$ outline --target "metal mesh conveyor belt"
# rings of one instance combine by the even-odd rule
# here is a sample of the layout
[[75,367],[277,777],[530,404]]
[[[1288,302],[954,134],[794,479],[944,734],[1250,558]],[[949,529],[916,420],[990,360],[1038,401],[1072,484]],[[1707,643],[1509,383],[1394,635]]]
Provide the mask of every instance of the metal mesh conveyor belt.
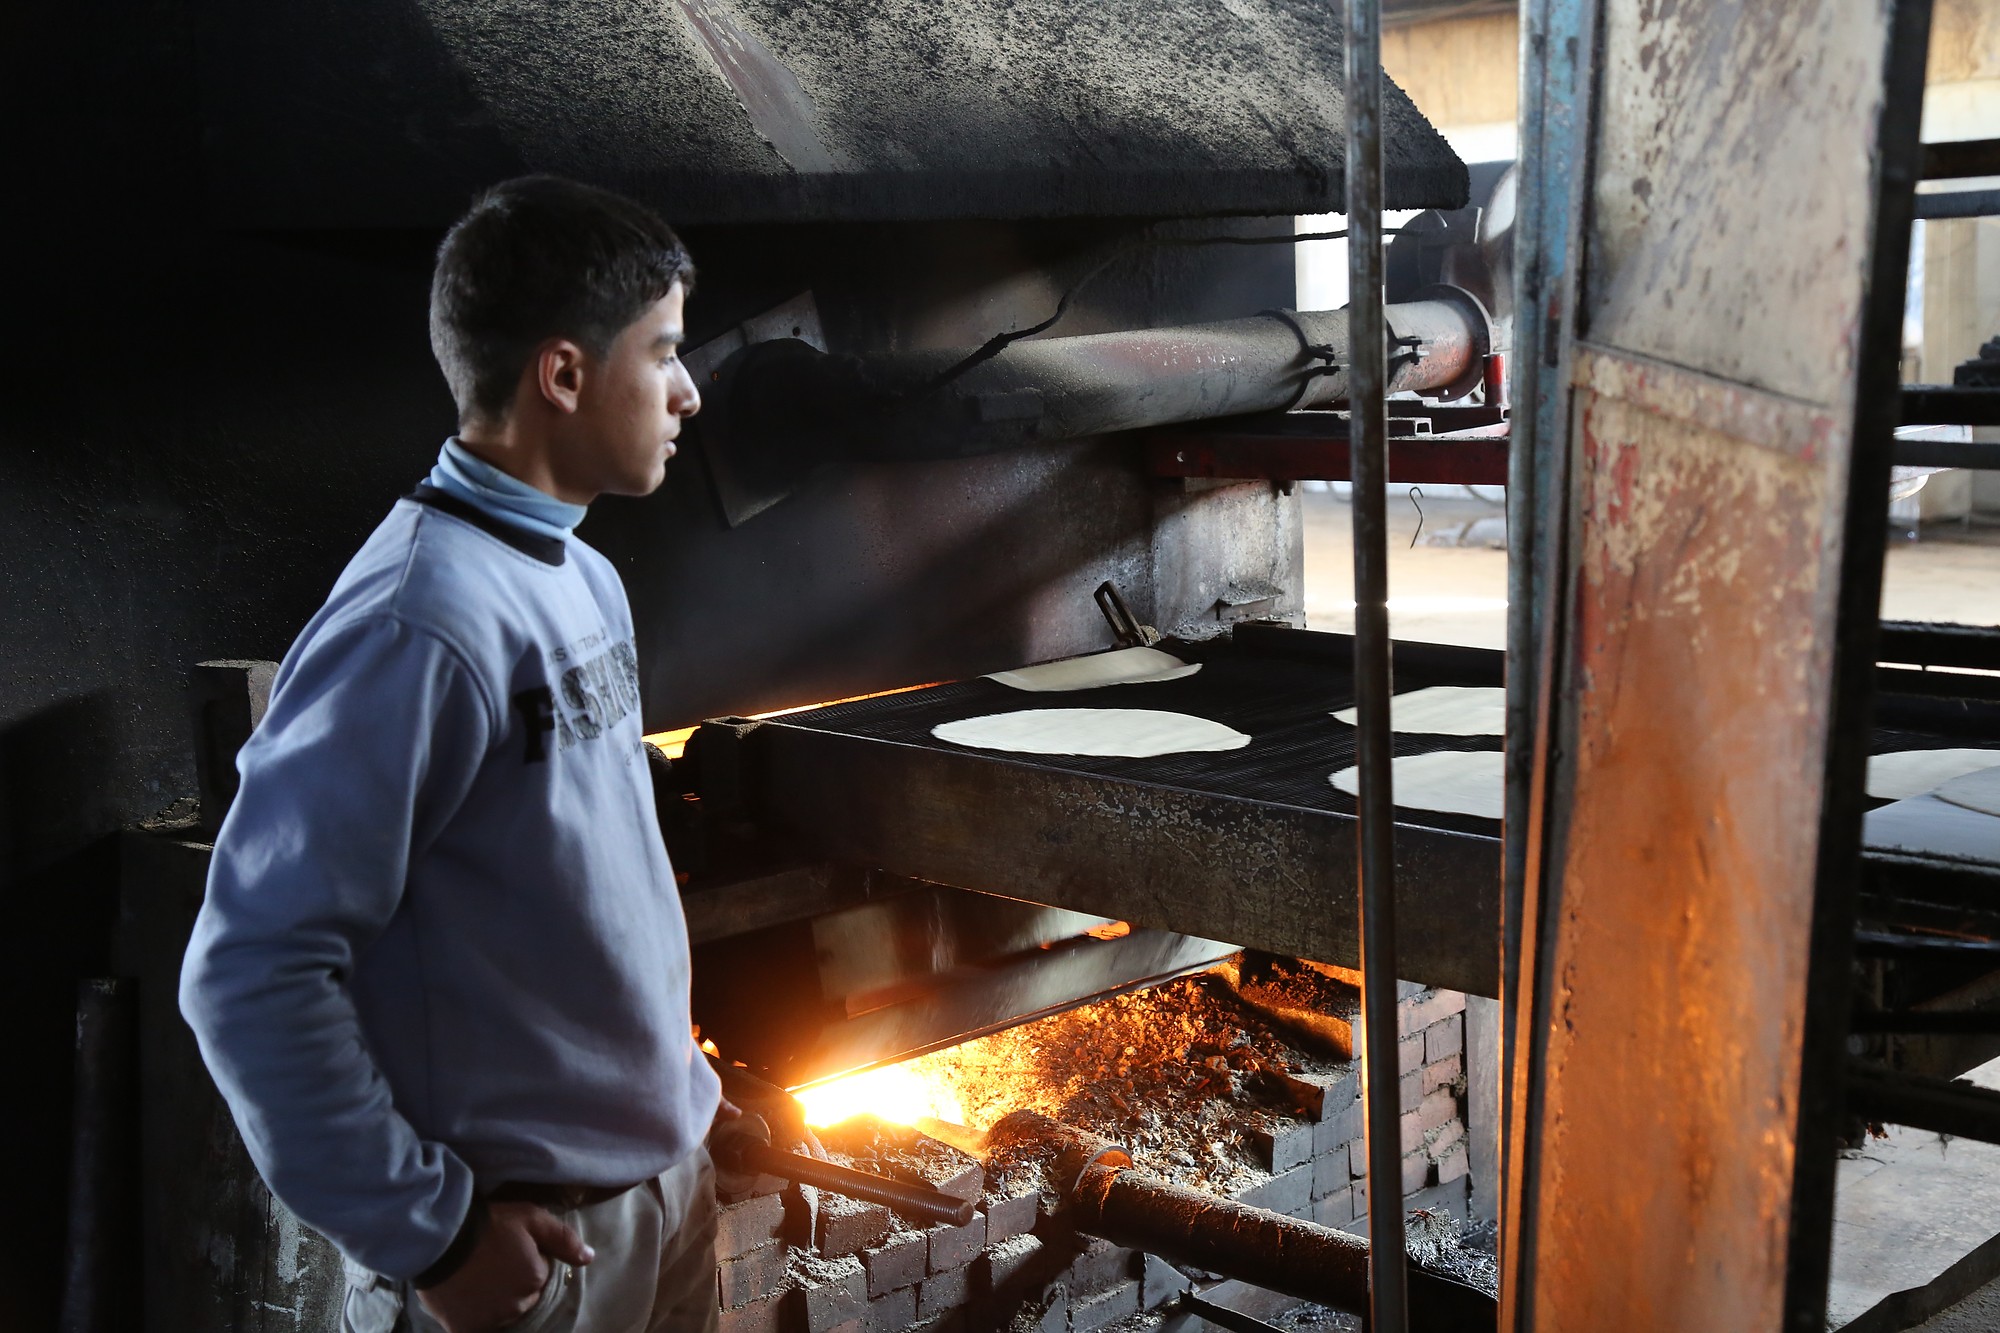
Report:
[[[1285,655],[1217,642],[1162,645],[1204,669],[1177,680],[1055,693],[1022,692],[983,678],[851,702],[786,716],[787,725],[944,751],[1003,758],[1033,766],[1353,815],[1355,800],[1332,786],[1329,775],[1354,764],[1356,730],[1330,715],[1354,703],[1348,667],[1337,655]],[[1252,737],[1250,744],[1236,751],[1191,753],[1142,759],[1025,755],[970,749],[938,740],[930,732],[941,723],[1000,712],[1062,707],[1147,709],[1182,712],[1220,722]],[[1968,746],[2000,748],[2000,737],[1955,735],[1906,727],[1878,727],[1872,735],[1871,752]],[[1436,664],[1409,665],[1399,658],[1394,682],[1398,694],[1433,685],[1497,683],[1485,673]],[[1397,757],[1444,750],[1499,751],[1502,738],[1398,734],[1392,748]],[[1497,837],[1499,821],[1398,807],[1399,822]]]
[[[1184,659],[1203,663],[1202,671],[1177,680],[1057,693],[1030,693],[978,678],[786,716],[786,724],[946,751],[1002,758],[1031,765],[1353,815],[1356,803],[1329,783],[1330,774],[1354,764],[1355,730],[1330,714],[1354,703],[1347,666],[1337,661],[1252,652],[1225,642],[1166,646]],[[1252,737],[1250,744],[1236,751],[1195,753],[1140,759],[1021,755],[969,749],[937,740],[930,730],[941,723],[994,713],[1061,707],[1146,709],[1187,713],[1220,722]],[[1397,756],[1441,750],[1500,750],[1500,737],[1398,736]],[[1498,833],[1497,821],[1418,811],[1402,811],[1403,819],[1427,826],[1488,835]],[[1466,682],[1443,672],[1398,667],[1397,689]]]

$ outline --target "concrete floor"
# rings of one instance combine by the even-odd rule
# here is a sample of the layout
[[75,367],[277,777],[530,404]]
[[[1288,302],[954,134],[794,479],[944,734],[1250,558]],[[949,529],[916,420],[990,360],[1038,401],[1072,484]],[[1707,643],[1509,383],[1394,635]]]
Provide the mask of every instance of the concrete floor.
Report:
[[[1992,1276],[1996,1260],[1990,1240],[2000,1233],[2000,1147],[1891,1125],[1885,1135],[1843,1155],[1838,1167],[1832,1271],[1829,1289],[1829,1328],[1884,1333],[1906,1328],[1936,1306],[1940,1292],[1930,1285],[1943,1277],[1946,1284]],[[1950,1323],[1950,1319],[1974,1319],[1980,1305],[1996,1299],[1991,1288],[1972,1294],[1918,1326],[1940,1332],[1962,1328],[1994,1333],[2000,1322]],[[1966,1075],[1977,1086],[2000,1089],[2000,1060]]]
[[[1461,488],[1435,488],[1414,503],[1403,486],[1390,488],[1390,630],[1396,638],[1500,648],[1505,641],[1506,567],[1502,508],[1466,496]],[[1963,527],[1954,523],[1927,527],[1918,540],[1893,536],[1886,557],[1883,611],[1885,618],[1989,625],[2000,624],[2000,526]],[[1310,628],[1350,631],[1352,627],[1351,511],[1347,502],[1329,491],[1308,489],[1303,493],[1307,622]],[[1432,544],[1460,538],[1468,545]],[[1418,533],[1418,506],[1423,512],[1422,534]]]

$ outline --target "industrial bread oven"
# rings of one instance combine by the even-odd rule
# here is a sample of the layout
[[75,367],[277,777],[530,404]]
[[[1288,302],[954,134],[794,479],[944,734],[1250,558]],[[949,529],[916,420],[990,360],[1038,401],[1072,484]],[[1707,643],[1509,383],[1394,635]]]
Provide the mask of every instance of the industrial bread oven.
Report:
[[[634,193],[679,224],[699,264],[689,353],[709,401],[660,495],[599,506],[582,533],[621,569],[633,603],[648,727],[697,731],[655,758],[658,796],[698,948],[698,1021],[732,1077],[799,1087],[1044,1023],[1107,1024],[1175,998],[1205,1023],[1174,1055],[1224,1107],[1243,1097],[1234,1193],[1304,1227],[1354,1230],[1362,1196],[1351,1023],[1353,804],[1324,780],[1344,759],[1331,711],[1351,702],[1343,639],[1302,629],[1298,478],[1344,475],[1345,316],[1293,310],[1293,216],[1342,206],[1340,28],[1320,11],[1285,4],[799,8],[692,1],[545,14],[504,5],[222,6],[191,29],[205,246],[273,236],[351,263],[390,253],[388,286],[419,294],[424,251],[480,184],[527,170],[557,171]],[[166,998],[203,876],[203,841],[228,799],[230,746],[254,725],[259,671],[216,664],[198,672],[205,804],[195,825],[134,834],[125,864],[123,952],[141,981],[146,1319],[152,1328],[320,1326],[341,1286],[336,1257],[263,1194]],[[1045,1218],[1006,1177],[994,1139],[974,1188],[985,1239],[918,1232],[786,1191],[742,1190],[717,1293],[737,1323],[846,1320],[855,1263],[876,1325],[901,1327],[992,1304],[996,1268],[1019,1259],[1045,1307],[1059,1284],[1074,1324],[1179,1296],[1191,1280],[1106,1223],[1062,1262],[1020,1260]],[[1412,826],[1406,849],[1406,1191],[1463,1215],[1469,1193],[1467,994],[1493,994],[1497,827],[1447,819]],[[1203,670],[1150,696],[1237,719],[1257,743],[1220,763],[1024,764],[945,753],[918,734],[990,695],[983,673],[1095,651],[1145,628]],[[1398,451],[1408,467],[1494,482],[1505,457],[1492,289],[1418,247],[1390,299]],[[1387,206],[1452,210],[1466,204],[1466,168],[1393,86],[1384,113]],[[284,412],[341,373],[420,397],[427,362],[358,345],[263,390]],[[1498,685],[1498,656],[1407,647],[1403,678]],[[407,463],[372,445],[357,478],[418,466],[431,418],[410,412]],[[225,651],[275,658],[295,622],[276,616]],[[1275,1018],[1247,997],[1291,986],[1318,998]],[[407,479],[345,501],[363,527]],[[909,1234],[924,1236],[918,1276],[884,1286],[892,1263],[911,1263]],[[899,803],[928,788],[917,824]],[[857,701],[754,721],[829,698]]]

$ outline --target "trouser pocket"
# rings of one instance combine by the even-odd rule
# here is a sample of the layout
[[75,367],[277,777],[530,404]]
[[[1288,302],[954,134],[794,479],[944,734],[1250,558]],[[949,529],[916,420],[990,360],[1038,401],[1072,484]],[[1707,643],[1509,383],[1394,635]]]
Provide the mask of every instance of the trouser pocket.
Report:
[[[551,1258],[549,1275],[536,1305],[518,1321],[507,1326],[508,1333],[562,1333],[575,1327],[577,1316],[577,1288],[574,1270],[566,1263]],[[573,1215],[563,1215],[565,1223],[574,1226]]]

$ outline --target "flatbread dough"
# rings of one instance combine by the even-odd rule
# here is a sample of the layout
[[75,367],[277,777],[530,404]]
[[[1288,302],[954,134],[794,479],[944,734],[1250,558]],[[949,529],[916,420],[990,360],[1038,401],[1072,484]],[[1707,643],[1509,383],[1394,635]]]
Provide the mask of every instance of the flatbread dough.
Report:
[[1990,863],[2000,859],[2000,818],[1941,799],[1939,793],[1930,793],[1890,803],[1867,813],[1864,818],[1864,840],[1868,847],[1952,858],[1965,858]]
[[1050,692],[1090,689],[1116,684],[1147,683],[1183,678],[1201,670],[1201,663],[1189,664],[1172,655],[1151,647],[1133,647],[995,673],[986,678],[1023,691]]
[[1250,736],[1207,719],[1180,713],[1134,709],[1049,708],[988,715],[936,725],[932,734],[941,740],[968,747],[1022,753],[1141,758],[1184,752],[1233,750],[1249,744]]
[[1867,767],[1866,790],[1868,795],[1877,799],[1896,800],[1906,799],[1932,791],[1955,778],[1984,769],[2000,767],[2000,750],[1960,748],[1892,752],[1871,756]]
[[[1396,733],[1465,736],[1499,736],[1504,734],[1504,689],[1497,687],[1435,686],[1391,696],[1391,728]],[[1335,719],[1351,726],[1358,725],[1359,706],[1334,712]]]
[[[2000,817],[2000,767],[1991,767],[1944,782],[1934,793],[1941,799],[1962,808],[1991,816]],[[2000,846],[1995,846],[1995,852],[2000,854]]]
[[[1391,763],[1394,803],[1397,807],[1474,816],[1494,820],[1502,819],[1504,806],[1503,753],[1493,751],[1444,751],[1392,758]],[[1359,768],[1354,766],[1332,774],[1330,780],[1338,790],[1359,797]]]

